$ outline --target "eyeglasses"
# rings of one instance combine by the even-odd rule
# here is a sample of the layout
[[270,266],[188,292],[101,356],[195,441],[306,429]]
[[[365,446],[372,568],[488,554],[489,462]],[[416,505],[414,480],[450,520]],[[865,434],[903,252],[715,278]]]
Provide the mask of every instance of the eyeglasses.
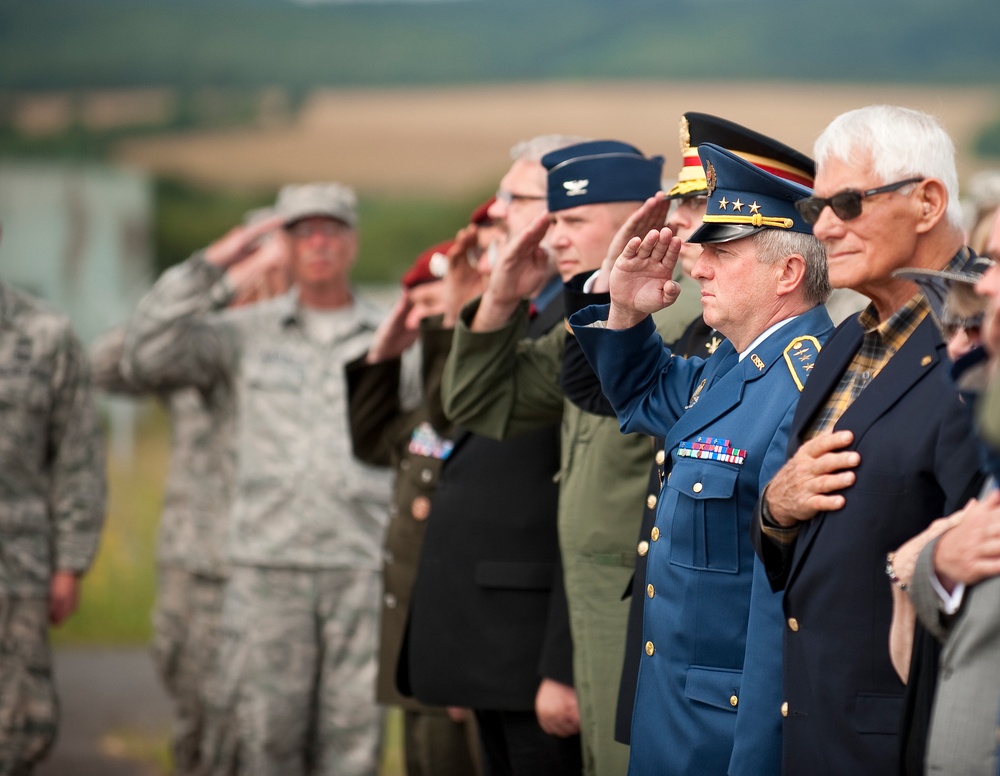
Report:
[[879,194],[897,190],[907,185],[922,182],[923,178],[917,177],[903,180],[890,184],[860,192],[852,189],[841,191],[828,198],[814,197],[805,198],[795,202],[795,206],[805,222],[811,225],[816,223],[825,207],[830,206],[835,215],[843,221],[851,220],[861,215],[862,209],[862,201],[866,198]]
[[533,201],[542,201],[548,198],[544,195],[530,195],[518,194],[503,190],[498,190],[495,196],[496,200],[502,203],[508,207],[515,203]]
[[981,329],[984,315],[980,314],[970,317],[963,318],[959,317],[948,317],[942,320],[941,326],[944,339],[949,340],[959,331],[964,331],[969,337],[978,337]]
[[294,223],[285,229],[293,238],[307,238],[315,234],[317,234],[328,237],[338,236],[350,231],[350,227],[346,224],[340,221],[332,219],[324,219],[320,220],[305,220]]

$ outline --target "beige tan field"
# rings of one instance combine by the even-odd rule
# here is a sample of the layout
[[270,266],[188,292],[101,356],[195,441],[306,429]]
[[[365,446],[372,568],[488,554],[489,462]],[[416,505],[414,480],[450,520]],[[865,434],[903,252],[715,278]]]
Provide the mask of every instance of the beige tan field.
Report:
[[271,187],[290,181],[336,179],[351,183],[363,192],[378,194],[449,196],[469,194],[494,184],[506,167],[510,145],[536,134],[555,132],[628,140],[647,152],[666,156],[665,177],[679,166],[678,122],[681,112],[694,110],[722,115],[776,137],[809,153],[814,138],[832,117],[845,110],[881,101],[923,109],[940,117],[957,142],[962,179],[984,166],[969,151],[979,130],[1000,115],[1000,97],[995,89],[885,85],[868,86],[789,83],[666,83],[662,82],[574,83],[513,84],[455,88],[324,90],[311,94],[296,119],[283,125],[131,141],[120,147],[121,161],[154,171],[174,174],[212,185]]

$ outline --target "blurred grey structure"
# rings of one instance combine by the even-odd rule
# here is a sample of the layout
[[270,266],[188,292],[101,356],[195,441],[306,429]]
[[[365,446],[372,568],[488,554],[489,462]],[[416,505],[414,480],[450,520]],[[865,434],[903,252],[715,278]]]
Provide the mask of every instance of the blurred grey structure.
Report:
[[[70,318],[78,335],[88,346],[99,332],[125,319],[153,279],[153,251],[151,236],[153,212],[153,186],[146,175],[97,163],[24,162],[2,162],[0,166],[0,278],[39,297]],[[106,398],[102,401],[110,420],[112,453],[126,459],[131,455],[136,405],[131,400]]]

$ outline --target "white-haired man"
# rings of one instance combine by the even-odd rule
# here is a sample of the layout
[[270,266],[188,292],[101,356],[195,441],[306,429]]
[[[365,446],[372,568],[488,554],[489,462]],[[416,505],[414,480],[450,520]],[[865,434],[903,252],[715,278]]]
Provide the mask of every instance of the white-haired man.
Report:
[[828,340],[800,399],[789,440],[789,459],[762,494],[752,526],[758,550],[774,587],[785,591],[783,772],[791,774],[884,774],[898,771],[904,688],[892,666],[887,646],[892,606],[884,575],[886,554],[973,495],[980,480],[968,413],[948,377],[949,360],[925,298],[914,283],[892,275],[902,267],[937,269],[966,262],[952,141],[936,119],[920,112],[889,106],[872,106],[839,115],[817,139],[815,195],[797,206],[826,248],[831,286],[861,291],[872,303],[861,315],[847,319]]

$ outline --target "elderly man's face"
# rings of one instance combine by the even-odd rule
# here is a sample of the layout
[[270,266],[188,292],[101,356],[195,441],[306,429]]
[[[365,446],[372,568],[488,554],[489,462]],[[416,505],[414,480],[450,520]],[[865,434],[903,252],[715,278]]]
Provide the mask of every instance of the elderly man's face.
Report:
[[[912,260],[918,236],[916,230],[918,216],[917,205],[911,187],[903,190],[883,193],[862,200],[862,213],[856,218],[843,221],[826,206],[813,228],[814,235],[823,243],[826,250],[830,281],[833,288],[849,288],[864,294],[890,281],[892,271],[904,267]],[[832,157],[817,171],[814,190],[817,197],[829,197],[848,189],[864,191],[895,181],[883,181],[873,173],[867,159],[849,163]]]
[[994,360],[1000,355],[1000,264],[989,267],[980,281],[976,284],[976,292],[988,298],[988,300],[980,334],[982,344]]
[[685,274],[690,275],[694,265],[701,252],[701,245],[690,243],[686,241],[700,225],[707,208],[707,196],[690,196],[680,198],[674,203],[667,220],[667,225],[677,237],[683,241],[680,256],[680,263]]
[[706,243],[701,246],[701,254],[692,269],[692,277],[699,282],[704,321],[727,337],[739,351],[745,348],[765,329],[779,305],[779,299],[776,293],[778,276],[781,271],[781,262],[766,264],[759,260],[756,246],[752,236],[723,243]]
[[507,174],[501,179],[496,200],[488,210],[488,214],[506,234],[510,240],[522,233],[547,207],[547,172],[540,162],[521,159],[514,162]]
[[550,254],[564,283],[580,272],[599,268],[607,254],[611,242],[618,230],[639,203],[615,203],[588,204],[557,211],[551,215],[551,225],[546,237]]
[[326,217],[309,217],[296,222],[286,228],[293,247],[293,273],[298,284],[303,286],[318,285],[345,281],[357,256],[358,244],[356,231],[339,220]]

